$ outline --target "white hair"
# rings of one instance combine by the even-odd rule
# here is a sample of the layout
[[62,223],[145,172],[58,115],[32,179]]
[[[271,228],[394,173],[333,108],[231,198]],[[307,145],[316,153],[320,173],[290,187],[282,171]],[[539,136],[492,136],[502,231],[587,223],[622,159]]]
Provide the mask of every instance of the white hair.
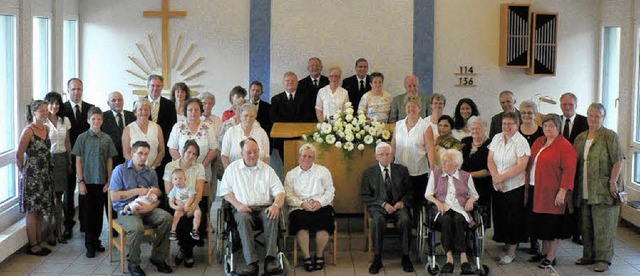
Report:
[[309,143],[304,143],[299,149],[298,153],[301,155],[307,150],[311,150],[312,151],[314,156],[316,155],[316,149],[313,145]]
[[389,148],[390,150],[392,149],[390,144],[389,144],[385,142],[381,142],[376,145],[376,147],[375,151],[377,155],[381,149],[384,148]]
[[467,125],[470,125],[472,123],[480,123],[486,130],[486,123],[482,117],[478,115],[479,116],[474,116],[476,115],[472,116],[467,120]]
[[459,150],[455,149],[448,149],[444,151],[441,156],[441,159],[444,159],[445,156],[453,156],[453,162],[455,163],[456,167],[456,169],[460,169],[463,162],[463,158],[462,154]]

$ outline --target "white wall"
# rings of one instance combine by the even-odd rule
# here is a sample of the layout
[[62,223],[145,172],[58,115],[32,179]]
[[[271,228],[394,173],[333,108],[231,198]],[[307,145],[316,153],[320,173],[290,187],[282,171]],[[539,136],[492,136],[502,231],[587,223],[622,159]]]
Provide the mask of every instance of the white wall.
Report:
[[384,89],[393,94],[404,93],[403,80],[405,75],[412,72],[413,64],[413,1],[404,0],[398,1],[377,1],[359,0],[335,2],[318,0],[310,1],[301,1],[272,0],[271,66],[272,95],[283,91],[283,74],[287,71],[295,71],[300,79],[307,76],[307,61],[309,57],[318,56],[323,62],[325,76],[330,67],[338,65],[342,68],[344,78],[355,74],[355,60],[362,56],[369,61],[369,72],[380,71],[385,75]]
[[[435,4],[435,16],[434,91],[444,93],[447,98],[447,106],[445,113],[452,114],[458,99],[465,97],[473,98],[485,118],[501,111],[498,100],[498,94],[504,90],[510,90],[514,92],[518,102],[532,99],[536,93],[540,93],[558,99],[561,94],[567,91],[573,91],[579,98],[577,112],[584,114],[589,103],[595,100],[597,88],[599,7],[599,0],[577,0],[497,1],[437,0]],[[533,11],[557,12],[559,20],[557,75],[553,77],[533,77],[526,74],[525,69],[502,68],[498,66],[499,32],[499,6],[503,3],[531,3]],[[458,66],[472,65],[479,75],[473,78],[478,87],[453,87],[459,81],[453,74],[458,71]],[[561,113],[559,106],[542,103],[539,111],[545,113],[552,112]]]
[[[151,54],[147,34],[153,34],[159,58],[161,58],[161,20],[157,18],[143,18],[143,11],[161,9],[161,1],[153,0],[140,0],[136,1],[120,0],[109,1],[93,0],[83,0],[78,3],[80,18],[81,77],[84,82],[85,100],[107,109],[107,94],[114,90],[121,91],[125,97],[125,107],[130,110],[135,99],[132,90],[141,88],[130,87],[127,83],[146,83],[129,74],[124,70],[129,69],[144,74],[127,58],[130,54],[145,63],[135,44],[142,43]],[[194,43],[194,48],[183,69],[199,56],[205,58],[198,67],[189,73],[195,73],[202,69],[207,71],[204,75],[193,80],[190,84],[201,84],[205,86],[194,90],[213,92],[218,99],[214,112],[219,114],[229,106],[227,95],[232,87],[239,84],[246,86],[249,82],[249,1],[171,1],[170,10],[185,10],[188,14],[183,18],[175,18],[170,21],[171,45],[172,49],[180,34],[184,35],[181,53],[184,55],[189,44]],[[186,78],[173,70],[171,84]],[[152,72],[162,74],[159,66]]]

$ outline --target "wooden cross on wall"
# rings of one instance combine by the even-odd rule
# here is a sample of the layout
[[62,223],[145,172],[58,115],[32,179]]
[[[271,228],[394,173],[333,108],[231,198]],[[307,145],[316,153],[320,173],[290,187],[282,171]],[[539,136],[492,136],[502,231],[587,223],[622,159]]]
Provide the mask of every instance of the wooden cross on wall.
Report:
[[170,67],[170,42],[169,25],[169,21],[171,17],[185,17],[188,13],[185,11],[171,11],[169,8],[169,0],[162,0],[162,10],[158,11],[144,11],[143,14],[144,17],[160,17],[162,20],[162,75],[164,79],[164,89],[168,89],[171,84]]

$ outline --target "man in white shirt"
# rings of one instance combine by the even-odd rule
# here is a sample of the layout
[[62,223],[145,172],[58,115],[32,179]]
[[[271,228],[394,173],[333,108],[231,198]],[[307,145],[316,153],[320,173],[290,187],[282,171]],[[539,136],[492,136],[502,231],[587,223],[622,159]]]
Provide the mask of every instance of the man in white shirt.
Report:
[[257,142],[252,138],[247,138],[240,143],[242,151],[242,160],[237,160],[231,163],[225,171],[220,189],[220,195],[234,206],[233,213],[242,244],[244,257],[247,264],[244,268],[236,271],[239,275],[257,275],[259,270],[257,254],[254,243],[254,227],[256,220],[261,220],[263,226],[265,238],[265,265],[264,269],[267,274],[275,274],[281,272],[279,265],[276,261],[277,250],[278,220],[285,198],[285,191],[281,182],[273,169],[259,159],[260,152]]

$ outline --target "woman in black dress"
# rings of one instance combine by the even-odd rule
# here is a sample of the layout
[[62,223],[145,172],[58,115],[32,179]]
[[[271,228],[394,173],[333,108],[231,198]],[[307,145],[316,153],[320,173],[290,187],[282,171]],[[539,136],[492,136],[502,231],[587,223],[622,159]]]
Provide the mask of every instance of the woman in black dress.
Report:
[[462,139],[463,146],[462,151],[464,161],[461,168],[462,170],[470,173],[474,182],[476,190],[480,196],[477,202],[484,209],[482,215],[485,228],[491,228],[491,201],[493,189],[492,179],[487,164],[487,160],[489,151],[488,146],[492,140],[485,135],[485,122],[480,116],[473,116],[468,119],[467,123],[471,136]]

